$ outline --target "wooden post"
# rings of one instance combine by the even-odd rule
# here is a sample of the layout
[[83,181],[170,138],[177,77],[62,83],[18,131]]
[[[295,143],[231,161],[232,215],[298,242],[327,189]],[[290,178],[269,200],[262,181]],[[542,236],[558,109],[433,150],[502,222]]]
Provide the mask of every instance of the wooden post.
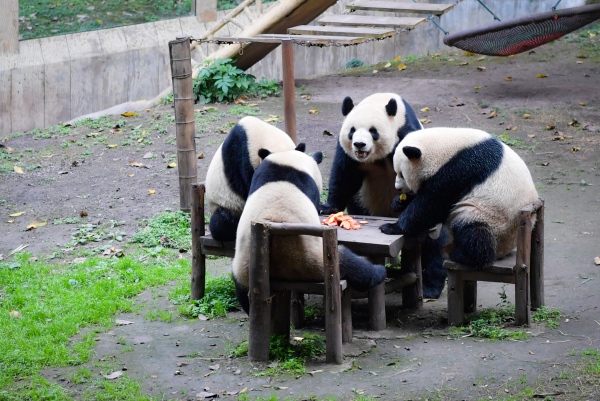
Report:
[[353,333],[352,322],[351,307],[352,293],[351,289],[348,286],[342,293],[342,343],[348,343],[352,342],[352,331]]
[[18,53],[19,49],[19,32],[18,23],[19,11],[18,0],[2,0],[0,3],[0,55],[13,54]]
[[266,224],[251,222],[251,238],[250,247],[251,251],[249,265],[249,343],[248,356],[251,361],[267,361],[269,357],[270,335],[271,306],[270,291],[269,260],[269,226]]
[[180,198],[180,209],[187,212],[191,211],[191,184],[197,182],[197,165],[195,139],[194,99],[192,85],[192,71],[190,49],[190,38],[186,36],[180,36],[175,40],[169,42],[175,115],[177,153],[178,163]]
[[544,203],[540,199],[541,205],[536,212],[537,218],[532,234],[530,275],[531,297],[531,307],[534,311],[545,305],[544,286],[544,274],[543,270],[544,266]]
[[464,295],[463,290],[464,283],[461,276],[461,272],[454,270],[448,270],[448,290],[447,298],[448,312],[447,310],[448,318],[448,324],[452,326],[461,326],[464,321]]
[[282,59],[283,81],[284,109],[284,115],[286,131],[292,140],[297,144],[296,123],[295,88],[294,79],[294,60],[293,43],[291,39],[290,40],[282,40]]
[[343,359],[342,348],[342,312],[338,250],[337,245],[337,229],[329,227],[323,230],[324,273],[326,320],[325,324],[326,328],[326,363],[332,363],[341,364]]
[[192,217],[191,222],[192,244],[193,253],[191,277],[191,300],[197,300],[203,298],[205,289],[205,276],[206,272],[205,261],[205,256],[202,252],[201,248],[200,237],[205,235],[204,212],[204,201],[205,185],[202,183],[194,183],[192,186]]
[[217,12],[217,0],[195,0],[191,3],[195,9],[193,11],[200,22],[209,22],[216,21]]
[[532,228],[531,221],[531,212],[527,211],[521,211],[518,230],[516,263],[515,302],[515,326],[530,325],[530,292],[529,284],[530,262],[531,238],[531,232]]
[[284,335],[289,341],[290,333],[290,315],[291,311],[290,304],[290,291],[283,290],[272,294],[273,303],[272,306],[272,316],[271,333],[278,335]]
[[405,239],[405,243],[402,250],[401,265],[401,270],[403,274],[411,273],[415,273],[417,279],[415,283],[402,289],[402,307],[413,308],[421,306],[423,301],[422,278],[421,253],[421,244],[417,241],[408,245],[407,242],[413,242],[412,239]]
[[368,304],[370,328],[371,330],[376,331],[384,330],[386,327],[385,295],[385,282],[384,282],[368,290]]
[[304,294],[296,290],[292,290],[291,293],[291,324],[297,329],[304,327],[305,321],[304,295]]

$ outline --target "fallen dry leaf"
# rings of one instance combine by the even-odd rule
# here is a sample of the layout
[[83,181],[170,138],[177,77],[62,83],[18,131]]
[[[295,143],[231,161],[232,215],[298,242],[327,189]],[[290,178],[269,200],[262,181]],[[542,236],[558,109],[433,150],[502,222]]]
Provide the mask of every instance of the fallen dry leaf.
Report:
[[401,71],[406,70],[407,68],[407,66],[403,63],[399,63],[397,67],[398,70]]
[[474,56],[475,54],[475,53],[468,51],[464,51],[464,55],[469,56]]
[[21,319],[22,318],[22,314],[18,311],[14,310],[12,310],[9,312],[9,316],[13,318],[17,318]]
[[478,58],[477,57],[477,61],[482,61],[486,59],[486,57],[484,56],[482,56]]
[[324,130],[323,133],[324,136],[332,136],[333,134],[327,130]]
[[278,116],[274,115],[270,115],[269,118],[268,118],[263,121],[268,122],[275,122],[280,120],[281,118]]
[[112,149],[117,148],[118,145],[116,144],[110,144],[106,146],[108,147],[106,148]]
[[401,61],[402,57],[401,55],[398,56],[393,59],[396,61]]
[[134,324],[134,322],[126,320],[120,319],[116,319],[115,322],[115,324],[119,326],[123,325],[127,325]]
[[580,151],[580,148],[578,147],[572,147],[572,152],[576,152]]
[[527,113],[525,113],[524,115],[523,113],[523,118],[528,119],[532,118],[531,117],[531,115]]
[[498,115],[497,114],[495,110],[493,111],[488,115],[488,119],[494,118]]
[[21,212],[17,212],[9,215],[9,217],[18,217],[24,214],[25,212],[23,211]]
[[153,189],[149,189],[148,192],[149,195],[155,194],[155,190]]
[[119,370],[111,373],[107,375],[104,375],[105,378],[109,380],[113,380],[123,375],[123,371]]
[[580,107],[581,106],[585,106],[583,107],[587,106],[587,104],[583,102],[579,102]]
[[310,115],[311,114],[318,114],[319,112],[320,111],[316,109],[312,109],[308,111]]
[[174,162],[167,164],[167,168],[173,168],[177,167],[177,164]]
[[481,89],[481,86],[475,86],[474,89],[477,90]]
[[203,159],[205,157],[203,152],[200,152],[197,156],[198,159]]
[[138,114],[137,112],[129,111],[130,112],[125,112],[121,114],[124,117],[130,117],[137,116]]
[[426,112],[430,111],[430,108],[428,107],[424,107],[419,110],[422,112]]
[[576,120],[575,119],[568,123],[569,127],[570,126],[576,127],[580,125],[580,123]]
[[32,220],[30,224],[26,227],[26,231],[32,230],[38,228],[38,227],[42,227],[47,225],[47,222],[42,220],[41,220],[36,219]]
[[546,130],[553,130],[555,129],[555,125],[550,125],[550,124],[546,126]]
[[123,129],[119,128],[111,128],[110,131],[111,134],[118,134],[123,132]]
[[477,66],[476,70],[477,69],[479,71],[485,71],[486,69],[486,67],[482,66]]
[[595,265],[600,265],[600,257],[598,256],[594,258],[594,261]]
[[372,72],[373,74],[377,74],[378,72],[378,70],[373,70]]
[[536,134],[528,134],[527,136],[530,138],[535,138],[536,136]]
[[508,81],[512,81],[513,79],[513,78],[509,76],[508,78],[507,76],[505,80]]
[[131,166],[136,167],[146,167],[143,163],[135,161],[136,160],[130,160],[129,163]]
[[535,77],[538,78],[544,78],[548,77],[548,75],[543,73],[539,74]]
[[457,65],[461,66],[465,66],[470,64],[467,62],[462,62]]
[[431,119],[425,118],[420,119],[418,120],[423,124],[427,124],[431,123]]
[[24,172],[22,168],[20,166],[14,165],[13,170],[14,168],[15,173],[20,174],[24,174]]
[[389,62],[385,64],[384,67],[384,68],[388,68],[392,66],[393,65]]

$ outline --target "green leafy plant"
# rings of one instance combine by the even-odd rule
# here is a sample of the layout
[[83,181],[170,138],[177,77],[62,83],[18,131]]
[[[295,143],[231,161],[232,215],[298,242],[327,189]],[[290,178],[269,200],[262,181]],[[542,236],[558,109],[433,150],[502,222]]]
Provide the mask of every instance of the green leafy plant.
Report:
[[258,83],[253,75],[244,73],[244,71],[236,67],[232,59],[217,59],[205,61],[203,66],[193,84],[193,89],[195,96],[195,101],[201,103],[226,102],[230,102],[242,95],[257,96],[263,97],[275,95],[279,92],[279,87],[275,82],[261,79]]
[[355,68],[364,66],[365,63],[359,59],[353,58],[346,62],[345,67],[347,69]]
[[171,212],[162,212],[157,214],[152,218],[145,221],[146,227],[134,234],[130,240],[133,243],[139,243],[147,247],[155,247],[158,245],[165,247],[177,249],[190,249],[191,245],[191,227],[189,215],[181,211],[175,211]]

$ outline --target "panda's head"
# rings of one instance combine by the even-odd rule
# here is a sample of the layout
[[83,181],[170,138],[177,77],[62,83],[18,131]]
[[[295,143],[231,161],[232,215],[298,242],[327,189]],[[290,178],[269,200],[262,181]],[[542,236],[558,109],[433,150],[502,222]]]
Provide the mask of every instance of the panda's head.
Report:
[[348,156],[359,162],[371,162],[384,158],[392,152],[399,141],[398,131],[405,123],[405,104],[398,95],[391,93],[377,93],[362,100],[356,107],[351,98],[347,96],[342,102],[342,113],[345,118],[339,136],[340,145]]
[[315,182],[320,193],[322,190],[322,176],[318,165],[323,161],[323,155],[321,151],[314,152],[311,156],[305,153],[306,145],[300,142],[294,151],[288,151],[272,153],[268,150],[263,148],[257,152],[262,161],[268,157],[269,161],[282,166],[287,166],[303,172],[310,176]]
[[[395,185],[398,189],[418,192],[423,182],[439,172],[442,167],[452,160],[458,157],[457,155],[462,150],[470,148],[490,138],[489,134],[483,131],[469,128],[455,128],[437,127],[420,130],[407,135],[398,145],[394,153],[393,162],[394,169],[397,175]],[[476,163],[471,163],[475,169]]]

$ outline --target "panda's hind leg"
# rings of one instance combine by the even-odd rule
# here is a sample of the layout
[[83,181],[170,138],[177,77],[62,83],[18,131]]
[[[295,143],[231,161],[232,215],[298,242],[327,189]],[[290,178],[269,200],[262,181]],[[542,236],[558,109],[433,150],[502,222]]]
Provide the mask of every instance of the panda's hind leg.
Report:
[[480,268],[492,264],[496,257],[496,239],[489,225],[482,222],[472,222],[468,223],[460,221],[454,221],[451,226],[454,239],[453,242],[453,249],[450,254],[450,259],[458,263]]
[[445,244],[447,240],[447,234],[443,226],[442,230],[438,239],[433,239],[426,237],[422,246],[422,252],[421,256],[422,266],[423,297],[435,299],[439,298],[444,288],[447,275],[447,270],[443,267],[444,259],[442,252],[442,248]]
[[244,311],[245,312],[249,315],[249,297],[248,295],[249,289],[240,284],[236,279],[235,276],[232,276],[234,281],[236,297],[240,305]]
[[209,226],[212,237],[216,240],[221,241],[234,241],[236,237],[237,228],[239,224],[240,216],[234,214],[225,208],[219,207],[215,211],[211,216]]
[[338,246],[339,260],[340,278],[347,280],[350,287],[359,291],[365,291],[383,282],[386,277],[386,271],[384,266],[380,265],[375,265],[366,259],[355,254],[343,246]]

